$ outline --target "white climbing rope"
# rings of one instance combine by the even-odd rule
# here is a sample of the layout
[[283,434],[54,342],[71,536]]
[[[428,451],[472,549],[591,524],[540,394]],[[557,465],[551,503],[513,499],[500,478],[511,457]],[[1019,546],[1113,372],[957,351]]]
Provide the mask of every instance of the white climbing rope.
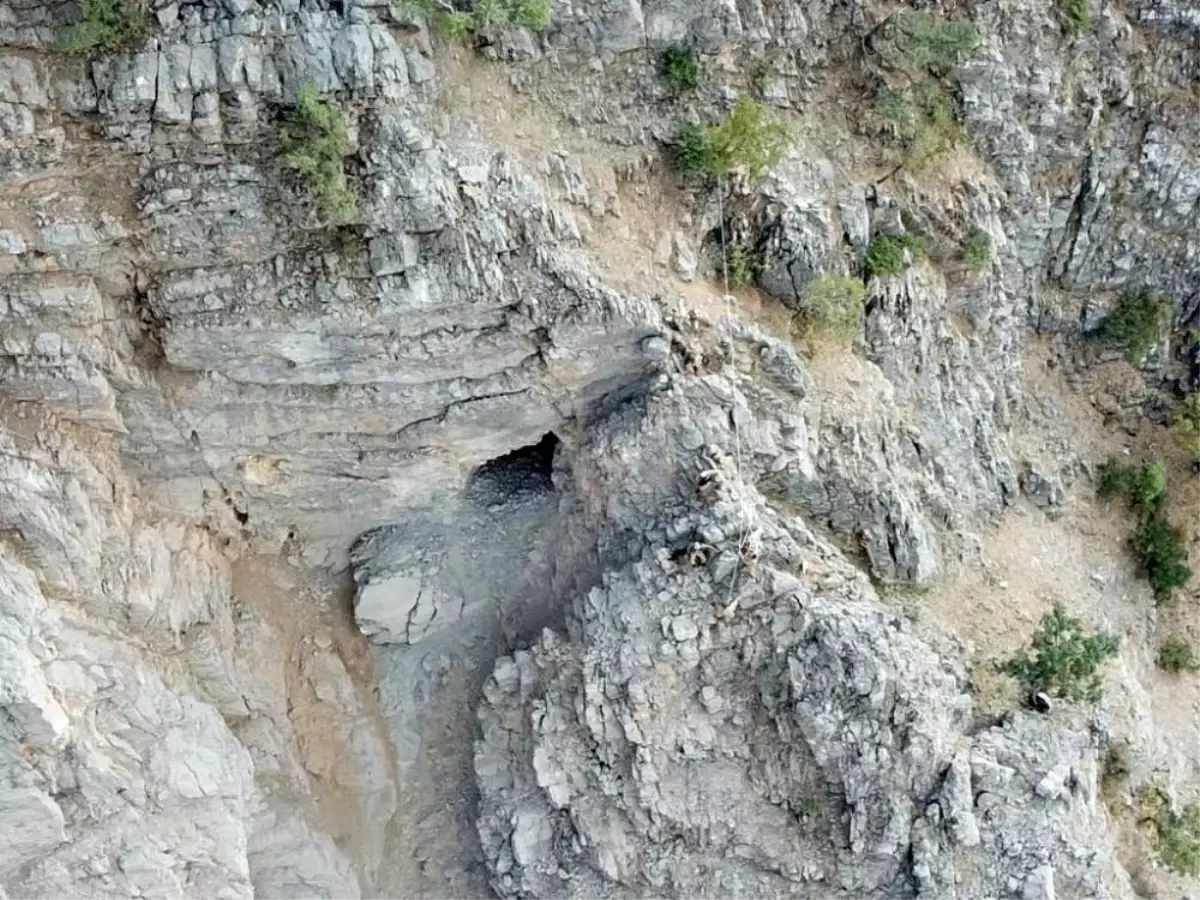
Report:
[[[746,490],[743,478],[741,437],[735,402],[730,411],[734,437],[735,471],[739,496],[739,532],[734,570],[731,574],[728,598],[724,611],[727,617],[736,611],[735,591],[748,532],[749,515],[746,503]],[[724,177],[718,173],[718,201],[724,295],[729,342],[729,356],[727,366],[733,376],[737,374],[736,357],[736,341],[734,337],[734,312],[733,299],[730,288],[728,251],[723,202],[724,186]],[[736,382],[731,376],[731,384]]]

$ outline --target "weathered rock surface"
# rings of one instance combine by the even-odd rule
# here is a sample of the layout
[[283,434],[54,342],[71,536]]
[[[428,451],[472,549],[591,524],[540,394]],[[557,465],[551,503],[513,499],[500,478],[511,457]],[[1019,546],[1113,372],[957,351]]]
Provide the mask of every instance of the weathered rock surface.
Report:
[[[1120,875],[1107,850],[1106,817],[1096,795],[1096,756],[1087,735],[1020,712],[993,727],[973,731],[966,679],[950,645],[930,643],[901,614],[881,607],[869,582],[799,520],[776,516],[753,488],[740,488],[732,451],[709,450],[704,464],[686,462],[689,401],[732,386],[701,382],[652,401],[641,422],[629,417],[600,436],[575,465],[581,484],[595,480],[589,466],[611,473],[613,456],[626,458],[624,477],[605,500],[645,505],[644,479],[666,474],[634,460],[670,457],[682,463],[656,493],[680,497],[680,511],[646,531],[649,549],[638,561],[613,571],[571,606],[563,633],[547,630],[532,648],[500,659],[484,691],[476,765],[481,791],[480,835],[495,887],[502,896],[1001,896],[1049,877],[1066,894],[1102,896]],[[696,498],[695,480],[706,463],[715,465],[717,492]],[[727,448],[739,438],[714,422],[708,437]],[[712,543],[702,555],[690,551],[701,534]]]
[[[949,170],[930,180],[885,174],[862,83],[864,35],[888,10],[802,1],[557,0],[545,34],[516,30],[479,49],[495,61],[481,79],[506,89],[460,108],[446,101],[445,71],[470,79],[472,64],[384,0],[151,0],[152,34],[138,51],[88,58],[53,49],[76,4],[0,1],[0,896],[482,896],[488,882],[503,896],[1128,896],[1096,785],[1097,739],[1069,715],[974,723],[962,648],[879,603],[879,587],[934,585],[952,562],[977,561],[981,535],[1021,498],[1056,512],[1073,488],[1056,461],[1012,449],[1013,424],[1024,412],[1022,355],[1034,330],[1075,337],[1094,328],[1121,290],[1156,290],[1171,299],[1180,325],[1200,317],[1200,118],[1195,115],[1197,15],[1185,2],[1154,0],[1093,10],[1094,30],[1068,36],[1052,0],[997,0],[971,7],[982,44],[946,78],[968,136]],[[759,255],[761,291],[795,311],[818,275],[856,271],[872,236],[916,231],[932,238],[933,261],[896,278],[872,279],[855,349],[806,362],[741,306],[715,329],[675,295],[712,310],[712,254],[722,232]],[[726,180],[721,198],[669,184],[656,160],[678,121],[716,117],[750,91],[797,124],[795,144],[760,186]],[[344,110],[355,152],[346,162],[362,214],[343,228],[325,228],[275,159],[278,118],[308,84]],[[656,51],[677,41],[705,54],[705,89],[681,99],[663,85]],[[994,255],[980,273],[961,272],[955,248],[973,228],[989,234]],[[1147,403],[1175,349],[1165,341],[1128,403]],[[1122,661],[1125,694],[1144,702],[1133,650]],[[677,213],[664,229],[645,209],[661,201]],[[639,284],[646,257],[667,275]]]

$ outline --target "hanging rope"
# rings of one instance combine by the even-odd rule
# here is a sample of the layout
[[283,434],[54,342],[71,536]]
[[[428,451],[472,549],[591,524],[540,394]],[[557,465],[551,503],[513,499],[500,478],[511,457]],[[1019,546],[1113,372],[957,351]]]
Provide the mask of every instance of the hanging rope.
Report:
[[[739,531],[735,564],[731,577],[725,615],[731,615],[736,609],[735,591],[747,537],[749,517],[746,505],[746,490],[742,472],[742,449],[738,416],[734,413],[735,405],[730,412],[734,437],[735,469],[739,495]],[[737,345],[733,332],[734,311],[732,294],[730,288],[728,250],[723,200],[724,190],[724,176],[718,173],[718,200],[724,298],[730,345],[728,365],[733,374],[737,374],[736,353]]]

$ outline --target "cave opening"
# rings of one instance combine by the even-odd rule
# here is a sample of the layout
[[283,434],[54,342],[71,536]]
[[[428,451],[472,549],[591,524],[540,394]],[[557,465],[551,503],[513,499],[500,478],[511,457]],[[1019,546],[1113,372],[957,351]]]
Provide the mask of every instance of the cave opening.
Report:
[[553,492],[553,472],[555,456],[560,444],[559,438],[552,432],[548,432],[535,443],[523,446],[483,463],[471,475],[467,490],[468,496],[489,502],[518,494]]

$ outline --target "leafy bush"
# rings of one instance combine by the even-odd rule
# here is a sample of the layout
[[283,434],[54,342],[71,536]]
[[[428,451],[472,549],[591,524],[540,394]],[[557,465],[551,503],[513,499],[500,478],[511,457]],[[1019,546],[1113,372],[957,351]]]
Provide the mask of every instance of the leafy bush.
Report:
[[1187,563],[1187,555],[1180,532],[1173,527],[1160,514],[1143,519],[1132,539],[1132,546],[1139,563],[1139,572],[1147,578],[1160,601],[1168,598],[1173,590],[1187,583],[1192,573]]
[[685,123],[679,128],[673,146],[673,154],[676,168],[685,175],[711,172],[714,167],[712,146],[707,133],[702,127],[693,123]]
[[689,123],[683,125],[677,133],[674,145],[675,166],[684,174],[703,173],[716,176],[742,169],[753,179],[760,179],[781,157],[790,132],[784,124],[769,120],[765,105],[746,99],[738,101],[729,118],[705,128]]
[[1200,462],[1200,390],[1186,395],[1173,413],[1173,429],[1176,441],[1181,448],[1193,462]]
[[878,278],[890,277],[901,274],[915,262],[926,257],[925,242],[917,235],[905,234],[900,236],[888,235],[878,235],[873,238],[868,248],[866,259],[866,267],[869,274]]
[[1139,514],[1148,515],[1158,510],[1165,503],[1166,489],[1166,472],[1164,464],[1160,461],[1146,462],[1138,466],[1122,466],[1111,460],[1102,468],[1100,486],[1100,495],[1105,498],[1120,494],[1125,496]]
[[281,160],[284,167],[297,172],[318,204],[322,219],[328,223],[340,223],[350,220],[357,212],[356,197],[348,185],[343,166],[343,158],[349,153],[349,140],[346,125],[338,108],[332,103],[321,101],[315,86],[303,86],[296,109],[280,129]]
[[963,262],[972,269],[981,269],[987,266],[991,257],[991,238],[988,233],[980,229],[973,229],[963,243],[960,252]]
[[150,20],[140,0],[80,0],[81,18],[79,22],[58,36],[57,45],[63,51],[74,53],[89,53],[93,52],[114,53],[137,48],[146,38],[150,29]]
[[1131,546],[1139,564],[1139,572],[1149,580],[1160,602],[1168,598],[1174,588],[1182,586],[1191,578],[1191,571],[1187,564],[1187,555],[1181,535],[1168,522],[1166,513],[1167,499],[1166,470],[1161,462],[1146,462],[1139,466],[1123,466],[1111,461],[1104,467],[1100,483],[1100,493],[1103,498],[1120,493],[1127,498],[1138,516],[1138,525],[1131,541]]
[[892,65],[906,69],[926,69],[941,78],[963,60],[978,44],[978,33],[970,22],[946,21],[926,11],[907,9],[898,14],[894,19],[895,37],[885,57]]
[[1177,635],[1173,635],[1163,643],[1158,656],[1158,665],[1165,670],[1174,673],[1200,671],[1200,658],[1189,641]]
[[744,98],[737,102],[728,119],[709,127],[707,133],[713,152],[713,174],[726,174],[740,168],[745,170],[752,179],[761,179],[767,170],[778,163],[791,136],[790,130],[783,123],[772,121],[764,104]]
[[1022,650],[1001,665],[1001,671],[1017,679],[1029,696],[1044,693],[1070,701],[1097,701],[1102,694],[1102,684],[1098,669],[1106,660],[1117,653],[1119,642],[1115,636],[1104,633],[1086,634],[1080,620],[1068,616],[1061,605],[1057,604],[1043,618],[1032,639],[1032,654]]
[[815,279],[811,284],[804,302],[804,314],[811,328],[833,338],[850,339],[857,333],[862,318],[867,290],[861,281],[849,276],[830,274],[824,274]]
[[1088,32],[1092,27],[1092,21],[1090,11],[1087,4],[1087,0],[1059,0],[1059,9],[1067,29],[1073,33]]
[[682,93],[696,89],[700,83],[700,66],[699,55],[694,49],[680,45],[674,45],[664,50],[660,63],[660,71],[664,78],[676,93]]
[[1149,349],[1157,343],[1164,328],[1170,324],[1172,309],[1169,303],[1156,295],[1144,292],[1124,294],[1117,306],[1101,323],[1099,333],[1102,338],[1125,349],[1129,360],[1135,364],[1140,363]]
[[736,244],[729,248],[726,263],[728,273],[731,283],[738,287],[748,287],[756,281],[763,268],[763,259],[751,249],[741,244]]
[[1200,876],[1200,807],[1196,804],[1187,804],[1177,813],[1164,803],[1158,812],[1155,822],[1156,839],[1155,843],[1158,856],[1165,866],[1182,875],[1194,877]]
[[880,109],[886,119],[892,124],[902,149],[901,166],[914,172],[923,169],[933,160],[960,143],[963,137],[963,130],[956,118],[952,100],[940,86],[929,82],[922,82],[900,91],[889,91],[880,96]]

